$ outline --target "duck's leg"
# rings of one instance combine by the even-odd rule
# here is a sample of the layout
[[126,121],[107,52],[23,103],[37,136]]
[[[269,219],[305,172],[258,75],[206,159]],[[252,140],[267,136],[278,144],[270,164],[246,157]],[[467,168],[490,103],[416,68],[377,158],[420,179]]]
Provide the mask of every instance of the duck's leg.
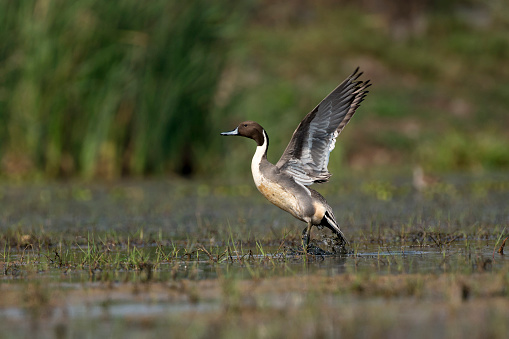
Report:
[[303,246],[304,244],[306,248],[309,246],[310,239],[310,235],[311,229],[313,225],[312,225],[311,221],[309,221],[307,227],[303,230],[302,235]]

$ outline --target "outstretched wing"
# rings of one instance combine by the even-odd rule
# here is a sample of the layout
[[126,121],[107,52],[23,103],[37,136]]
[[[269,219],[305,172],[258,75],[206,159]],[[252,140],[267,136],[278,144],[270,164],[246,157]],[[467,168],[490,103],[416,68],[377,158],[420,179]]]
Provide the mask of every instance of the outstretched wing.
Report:
[[334,148],[337,137],[351,118],[368,92],[366,89],[370,86],[369,80],[364,82],[357,80],[362,74],[358,68],[345,80],[324,99],[304,118],[295,131],[290,142],[276,166],[293,177],[295,181],[304,185],[328,181],[331,175],[328,171],[329,154]]

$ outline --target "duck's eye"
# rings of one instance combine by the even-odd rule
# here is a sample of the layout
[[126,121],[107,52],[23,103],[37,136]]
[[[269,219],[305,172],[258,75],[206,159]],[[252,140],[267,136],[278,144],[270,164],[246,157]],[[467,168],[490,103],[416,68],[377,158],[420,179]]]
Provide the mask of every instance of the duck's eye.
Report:
[[244,123],[244,127],[247,127],[249,125],[245,124]]

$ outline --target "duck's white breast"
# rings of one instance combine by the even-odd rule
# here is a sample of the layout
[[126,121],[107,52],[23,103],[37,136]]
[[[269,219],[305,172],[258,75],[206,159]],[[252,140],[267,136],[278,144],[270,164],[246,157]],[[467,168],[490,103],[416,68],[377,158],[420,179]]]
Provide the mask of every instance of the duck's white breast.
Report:
[[257,188],[270,202],[282,209],[290,213],[295,217],[302,220],[301,209],[298,199],[290,192],[281,185],[267,177],[262,172],[260,166],[266,148],[265,144],[261,146],[258,146],[255,154],[252,160],[251,168],[254,181]]

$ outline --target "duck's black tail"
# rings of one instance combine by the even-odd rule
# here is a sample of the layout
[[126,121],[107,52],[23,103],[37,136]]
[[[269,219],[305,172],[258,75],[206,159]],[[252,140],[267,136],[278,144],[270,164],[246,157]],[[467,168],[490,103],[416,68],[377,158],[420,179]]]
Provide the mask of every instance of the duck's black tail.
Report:
[[328,228],[334,233],[341,239],[343,243],[348,244],[349,244],[348,240],[346,238],[340,228],[329,206],[326,207],[329,207],[325,213],[320,224],[322,226],[324,226]]

